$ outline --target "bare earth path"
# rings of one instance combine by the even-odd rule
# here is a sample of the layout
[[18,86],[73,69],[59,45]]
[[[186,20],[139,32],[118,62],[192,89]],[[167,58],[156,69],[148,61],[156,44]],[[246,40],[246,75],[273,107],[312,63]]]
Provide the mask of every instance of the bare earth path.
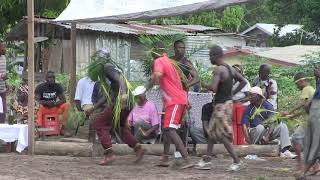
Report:
[[[222,180],[223,179],[259,180],[268,179],[294,179],[293,175],[294,171],[294,160],[284,160],[277,158],[271,158],[266,161],[246,161],[246,168],[238,172],[226,172],[225,170],[231,162],[229,158],[217,158],[213,160],[213,168],[209,171],[198,170],[194,169],[180,170],[176,170],[169,168],[160,168],[155,166],[159,159],[157,156],[146,156],[142,163],[136,165],[132,164],[133,156],[126,156],[118,157],[117,161],[111,166],[104,166],[104,167],[97,165],[98,159],[87,158],[83,157],[53,156],[30,156],[11,153],[12,154],[0,154],[0,179],[8,180],[19,179],[27,179],[34,180],[39,179],[43,180],[60,179],[64,180],[69,179],[83,180],[104,179],[108,179],[121,180],[125,179],[136,180],[176,180],[184,179],[193,180],[216,179]],[[197,157],[193,157],[192,159],[195,163],[200,159]],[[315,176],[310,179],[320,179],[320,176]]]

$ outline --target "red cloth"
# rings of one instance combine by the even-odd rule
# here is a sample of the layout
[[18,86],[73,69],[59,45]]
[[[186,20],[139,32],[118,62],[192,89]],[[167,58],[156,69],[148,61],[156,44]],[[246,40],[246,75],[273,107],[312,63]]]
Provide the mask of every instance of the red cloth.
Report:
[[173,62],[168,58],[167,54],[163,54],[163,56],[156,59],[154,63],[154,67],[153,72],[157,72],[163,74],[160,78],[160,87],[162,91],[163,95],[163,102],[164,108],[169,107],[169,106],[178,104],[185,105],[187,104],[187,93],[183,88],[179,74]]
[[[107,149],[112,147],[112,140],[110,132],[113,128],[113,108],[106,108],[102,113],[97,116],[99,117],[97,117],[94,125],[96,129],[99,139],[104,149]],[[127,118],[130,112],[129,110],[122,110],[120,116],[120,130],[119,130],[121,138],[125,143],[129,145],[129,147],[134,148],[138,142],[135,138],[131,133],[127,125]]]
[[176,104],[178,105],[172,105],[166,108],[165,110],[165,114],[163,120],[163,128],[173,128],[177,129],[180,128],[182,121],[184,113],[186,106],[184,105],[180,105]]
[[234,103],[233,106],[233,125],[234,143],[236,145],[241,145],[245,144],[244,135],[242,128],[242,127],[241,121],[243,113],[247,107],[237,103]]

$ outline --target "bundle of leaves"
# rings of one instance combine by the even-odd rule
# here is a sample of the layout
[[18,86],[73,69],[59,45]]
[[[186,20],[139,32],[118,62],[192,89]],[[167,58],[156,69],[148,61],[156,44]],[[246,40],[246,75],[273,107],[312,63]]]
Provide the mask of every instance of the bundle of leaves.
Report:
[[[155,47],[160,43],[164,46],[165,50],[169,57],[175,56],[174,55],[174,49],[173,47],[175,42],[179,40],[183,42],[186,38],[186,35],[184,34],[179,33],[175,32],[163,32],[163,33],[156,35],[146,35],[146,34],[139,36],[139,40],[146,50],[147,58],[143,60],[142,68],[146,76],[149,77],[151,74],[153,70],[154,60],[153,54],[156,53]],[[187,78],[183,73],[183,68],[187,68],[179,62],[171,59],[173,64],[174,64],[179,74],[181,81],[183,85],[186,90],[188,89],[187,82]]]
[[113,121],[114,127],[117,128],[120,126],[120,115],[122,107],[122,102],[120,90],[118,92],[116,100],[114,104],[112,103],[113,93],[110,84],[108,84],[106,80],[107,78],[105,72],[105,68],[104,68],[106,64],[110,64],[114,66],[119,72],[121,76],[126,83],[127,89],[127,107],[132,108],[134,105],[134,97],[132,93],[132,87],[128,80],[126,78],[121,68],[117,62],[113,60],[112,59],[109,54],[101,51],[97,51],[91,58],[91,62],[88,66],[87,68],[88,72],[88,76],[94,81],[99,83],[102,91],[105,97],[107,102],[107,106],[113,106],[113,116],[114,114]]

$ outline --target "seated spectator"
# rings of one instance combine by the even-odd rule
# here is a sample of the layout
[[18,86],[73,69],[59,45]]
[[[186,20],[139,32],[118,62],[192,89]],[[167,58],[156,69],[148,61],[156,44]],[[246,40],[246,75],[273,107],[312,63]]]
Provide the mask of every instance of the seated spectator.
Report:
[[[274,115],[274,110],[272,104],[267,101],[264,96],[261,88],[257,87],[253,87],[250,91],[250,105],[246,109],[243,115],[241,123],[242,124],[246,142],[249,144],[257,144],[262,142],[267,143],[275,139],[280,138],[281,153],[280,154],[281,157],[290,158],[295,158],[296,156],[289,151],[291,144],[289,136],[289,131],[285,123],[281,123],[273,127],[267,128],[263,123]],[[262,112],[256,112],[257,108],[262,109]]]
[[40,107],[38,113],[38,126],[41,127],[43,126],[43,115],[46,114],[52,114],[56,113],[63,114],[62,121],[61,134],[63,135],[65,131],[65,127],[68,117],[68,111],[70,107],[70,104],[66,102],[66,99],[63,91],[64,91],[61,85],[55,82],[55,73],[51,71],[48,71],[46,75],[46,82],[38,85],[35,90],[35,96],[36,100],[40,105]]
[[293,145],[294,145],[295,152],[297,155],[298,167],[301,171],[303,168],[301,167],[303,167],[301,163],[301,153],[303,145],[303,140],[305,136],[306,120],[307,122],[308,116],[304,109],[305,105],[306,107],[310,101],[313,97],[315,92],[315,90],[310,84],[305,74],[300,72],[295,75],[294,78],[295,83],[300,91],[299,102],[290,112],[283,112],[282,115],[284,115],[291,119],[298,117],[300,117],[304,122],[297,128],[292,136]]
[[156,138],[158,134],[159,130],[160,119],[159,116],[157,109],[154,103],[146,99],[146,95],[144,93],[146,90],[144,86],[138,86],[133,92],[137,104],[138,105],[133,108],[128,117],[128,121],[131,126],[133,127],[134,133],[135,136],[140,143],[146,143],[149,141],[148,140]]
[[[248,106],[250,104],[249,101],[249,92],[251,88],[249,81],[246,79],[245,79],[247,83],[244,88],[243,87],[240,91],[233,95],[232,99],[237,102],[241,104],[241,105]],[[244,77],[243,71],[240,65],[236,64],[232,66],[232,67]],[[238,81],[234,81],[233,87],[232,89],[233,91],[239,86],[240,82]]]

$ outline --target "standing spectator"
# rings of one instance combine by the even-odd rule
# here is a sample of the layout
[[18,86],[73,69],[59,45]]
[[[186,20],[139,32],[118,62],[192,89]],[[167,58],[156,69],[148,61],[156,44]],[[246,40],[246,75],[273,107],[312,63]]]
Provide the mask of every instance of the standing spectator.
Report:
[[75,102],[76,106],[79,111],[83,111],[86,113],[87,110],[91,109],[93,105],[92,100],[92,94],[95,82],[94,82],[87,76],[85,76],[78,81],[75,94]]
[[[310,84],[305,74],[300,72],[295,75],[294,78],[295,83],[301,92],[299,97],[300,101],[299,102],[290,112],[285,112],[281,114],[284,115],[291,119],[295,118],[296,117],[301,117],[303,121],[305,121],[309,118],[303,107],[307,105],[312,98],[313,98],[315,90]],[[293,135],[292,136],[292,140],[295,150],[296,155],[297,153],[298,169],[302,170],[301,157],[301,152],[303,145],[303,140],[305,136],[305,132],[306,122],[303,122],[295,131]]]
[[6,118],[7,105],[6,104],[6,93],[7,91],[6,84],[5,80],[7,79],[6,74],[6,57],[5,59],[6,49],[5,44],[2,42],[0,42],[0,91],[1,103],[3,108],[3,112],[0,112],[0,123],[4,123]]
[[270,78],[271,70],[272,69],[271,65],[266,64],[262,64],[259,69],[259,77],[254,81],[253,86],[257,86],[261,88],[263,92],[265,98],[272,104],[274,109],[277,110],[277,97],[278,89],[277,82],[273,79]]
[[[281,123],[268,129],[266,127],[263,122],[273,117],[274,111],[272,104],[270,102],[266,101],[262,91],[260,87],[253,87],[250,91],[250,105],[246,109],[243,115],[241,123],[243,127],[243,132],[245,136],[245,139],[248,144],[259,144],[263,139],[263,143],[267,143],[272,140],[280,138],[280,142],[281,150],[280,156],[286,158],[295,158],[296,156],[289,151],[291,144],[290,140],[289,131],[285,123]],[[258,107],[264,111],[256,113],[255,112]]]
[[[84,111],[87,116],[89,116],[89,110],[91,113],[91,109],[93,108],[92,96],[93,90],[95,83],[87,76],[85,76],[78,81],[75,94],[75,102],[76,106],[79,111]],[[91,119],[89,117],[90,122],[89,123],[89,136],[88,138],[89,142],[93,139],[95,135],[94,132]]]
[[156,138],[158,134],[159,130],[160,119],[159,116],[156,106],[153,102],[147,100],[145,93],[144,93],[146,90],[144,86],[138,86],[133,92],[137,105],[133,108],[128,117],[129,125],[133,126],[134,134],[135,136],[140,143],[146,143],[149,141],[148,140]]
[[38,113],[38,126],[41,127],[43,126],[43,114],[50,113],[56,113],[63,114],[62,121],[61,134],[64,135],[66,128],[65,126],[68,119],[68,113],[70,106],[70,104],[66,102],[66,99],[63,91],[64,91],[61,85],[60,84],[55,82],[55,73],[52,71],[48,71],[46,75],[46,82],[43,83],[38,85],[35,90],[35,97],[38,102],[40,106]]
[[[251,88],[249,81],[246,79],[245,79],[247,83],[238,93],[234,94],[233,95],[232,99],[237,102],[238,102],[243,105],[246,106],[250,104],[249,101],[249,92]],[[244,77],[243,71],[240,65],[236,64],[232,66],[234,69]],[[233,91],[239,86],[240,82],[238,81],[234,81],[233,87],[232,89]]]
[[170,141],[175,144],[176,148],[182,156],[182,162],[178,164],[180,164],[182,169],[188,168],[192,166],[188,158],[188,153],[186,148],[183,142],[177,133],[177,131],[181,126],[183,116],[188,103],[187,93],[183,86],[179,72],[173,61],[168,57],[165,49],[163,44],[159,42],[160,43],[156,44],[152,52],[154,59],[153,73],[149,82],[146,86],[146,89],[149,90],[154,84],[159,83],[161,89],[163,93],[163,101],[164,109],[165,113],[163,117],[163,132],[164,154],[161,161],[160,166],[169,166],[169,161]]
[[172,57],[170,58],[178,62],[178,65],[187,79],[188,81],[188,87],[193,87],[193,91],[196,92],[200,92],[200,81],[197,70],[195,68],[190,60],[189,61],[185,55],[186,51],[185,50],[185,44],[182,40],[178,40],[174,42],[174,49],[175,55]]
[[[232,132],[232,128],[230,125],[232,121],[232,94],[238,93],[246,84],[244,77],[224,62],[224,56],[222,48],[219,46],[214,46],[210,48],[209,54],[210,60],[212,65],[217,65],[214,70],[213,80],[210,85],[203,85],[207,90],[215,93],[215,104],[213,108],[212,115],[207,114],[207,117],[211,117],[209,121],[203,121],[204,130],[208,137],[207,153],[197,165],[198,168],[203,169],[211,169],[211,157],[213,154],[213,148],[215,143],[219,142],[223,143],[233,160],[233,164],[231,164],[228,170],[235,171],[239,170],[243,165],[234,149],[232,145],[233,137]],[[232,92],[233,81],[239,81],[240,83],[238,87]],[[204,110],[207,110],[210,114],[210,107]],[[203,116],[201,120],[204,120]]]
[[[309,120],[307,126],[305,137],[304,150],[304,155],[305,167],[304,171],[302,175],[305,176],[306,174],[310,169],[320,158],[320,113],[319,109],[320,105],[320,66],[318,66],[314,71],[315,77],[317,81],[317,86],[316,91],[312,100],[306,107],[307,112],[309,112]],[[315,172],[319,172],[320,171],[319,167]]]

